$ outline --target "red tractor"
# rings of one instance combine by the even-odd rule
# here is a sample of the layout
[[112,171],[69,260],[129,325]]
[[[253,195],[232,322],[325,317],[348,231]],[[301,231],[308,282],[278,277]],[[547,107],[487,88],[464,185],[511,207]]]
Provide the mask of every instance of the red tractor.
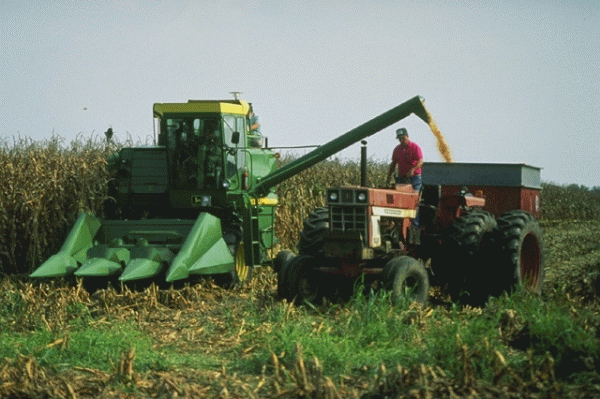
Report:
[[[329,188],[326,192],[327,207],[315,209],[304,223],[296,255],[289,251],[280,251],[273,264],[278,274],[278,295],[291,301],[319,303],[323,297],[350,293],[355,281],[362,277],[365,287],[375,283],[391,291],[395,304],[407,297],[423,305],[428,301],[430,284],[443,287],[452,299],[475,305],[484,304],[488,298],[519,287],[524,287],[540,293],[544,275],[541,231],[535,216],[539,207],[539,169],[523,165],[429,164],[424,165],[424,186],[420,193],[414,191],[410,185],[399,185],[392,189],[367,187],[363,180],[362,186]],[[465,187],[455,184],[457,178],[468,181],[472,193]],[[418,229],[412,225],[418,212],[420,222]],[[519,175],[516,182],[506,180],[506,176]]]

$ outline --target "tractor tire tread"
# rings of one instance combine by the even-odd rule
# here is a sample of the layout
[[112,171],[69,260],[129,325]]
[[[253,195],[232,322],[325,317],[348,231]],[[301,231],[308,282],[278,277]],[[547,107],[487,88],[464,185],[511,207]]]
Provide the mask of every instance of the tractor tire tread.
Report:
[[429,277],[426,269],[419,261],[409,256],[400,256],[389,261],[384,269],[393,274],[387,276],[388,280],[386,285],[392,292],[392,301],[396,306],[406,299],[404,291],[406,281],[413,278],[416,282],[416,287],[411,299],[422,307],[427,304],[429,296]]
[[542,233],[538,222],[532,214],[519,210],[506,212],[498,218],[498,226],[493,235],[494,247],[494,251],[493,258],[496,262],[496,284],[494,292],[497,295],[504,291],[510,291],[523,285],[521,274],[521,256],[522,246],[526,236],[531,236],[535,238],[535,247],[539,252],[533,255],[538,261],[535,278],[537,282],[536,286],[531,290],[535,293],[540,293],[541,291],[545,274],[544,269],[544,263]]
[[323,241],[323,234],[329,230],[329,209],[321,207],[323,208],[318,208],[311,212],[308,217],[304,222],[304,228],[300,235],[300,239],[297,248],[300,253],[314,256],[318,256],[322,253]]

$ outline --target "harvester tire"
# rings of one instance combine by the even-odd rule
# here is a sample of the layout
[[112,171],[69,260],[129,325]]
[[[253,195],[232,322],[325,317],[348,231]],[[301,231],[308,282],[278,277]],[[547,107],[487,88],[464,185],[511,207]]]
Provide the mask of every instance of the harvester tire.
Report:
[[527,212],[519,210],[504,213],[497,221],[498,225],[492,237],[490,252],[490,259],[494,268],[489,275],[489,295],[495,296],[517,289],[525,288],[536,294],[541,293],[545,273],[542,234],[539,223],[534,216]]
[[384,268],[383,276],[387,276],[387,281],[383,282],[391,291],[391,297],[393,305],[398,305],[404,302],[408,298],[422,306],[427,305],[429,294],[429,277],[427,271],[422,263],[411,257],[407,256],[400,256],[389,261]]
[[486,251],[484,249],[492,233],[497,225],[495,218],[491,213],[480,209],[475,209],[458,218],[453,222],[444,236],[441,249],[436,256],[432,259],[433,271],[436,281],[440,285],[447,285],[448,292],[454,302],[459,300],[473,304],[479,301],[476,291],[481,283],[480,279],[481,271],[484,267]]
[[232,230],[224,233],[223,236],[234,259],[234,267],[231,272],[224,274],[215,276],[215,282],[224,288],[234,288],[239,287],[247,283],[252,279],[253,273],[253,267],[246,264],[244,247],[241,230]]
[[323,235],[329,228],[329,212],[328,208],[322,207],[323,208],[318,208],[311,212],[308,217],[304,222],[304,227],[301,233],[298,248],[299,253],[314,256],[318,256],[322,254],[323,244]]
[[283,297],[298,304],[306,302],[317,304],[322,297],[322,287],[319,287],[319,281],[316,273],[311,266],[314,262],[314,257],[307,255],[298,255],[291,260],[284,269],[285,286]]
[[253,273],[253,267],[246,264],[244,246],[242,241],[240,241],[237,246],[234,256],[235,264],[233,271],[234,273],[233,280],[235,285],[242,285],[248,283],[252,279]]

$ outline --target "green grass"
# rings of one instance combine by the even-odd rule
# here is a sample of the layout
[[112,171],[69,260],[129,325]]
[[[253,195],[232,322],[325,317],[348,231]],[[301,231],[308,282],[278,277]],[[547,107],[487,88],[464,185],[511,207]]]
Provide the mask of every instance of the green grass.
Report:
[[[392,306],[389,293],[381,291],[369,295],[357,294],[347,303],[318,306],[296,306],[273,300],[263,303],[254,299],[242,308],[238,306],[220,311],[217,325],[210,321],[214,315],[196,326],[206,326],[200,337],[202,344],[187,342],[181,337],[167,343],[163,342],[160,327],[138,321],[137,316],[118,312],[95,317],[87,304],[74,302],[67,306],[69,321],[62,329],[47,330],[42,322],[25,331],[12,329],[11,324],[18,316],[7,310],[23,308],[21,300],[13,295],[2,296],[0,321],[4,326],[0,334],[0,358],[32,357],[41,365],[58,371],[78,367],[114,372],[122,355],[135,349],[135,372],[158,371],[171,372],[182,369],[219,370],[223,367],[244,375],[259,375],[271,366],[274,354],[287,370],[293,370],[298,360],[298,347],[307,363],[317,358],[324,375],[334,379],[341,375],[375,377],[382,366],[391,371],[399,364],[406,369],[425,366],[442,370],[447,377],[459,381],[471,379],[492,386],[500,379],[520,378],[526,381],[545,375],[550,360],[558,380],[564,383],[599,384],[597,370],[600,363],[598,307],[585,307],[565,293],[557,292],[548,298],[521,292],[493,299],[482,309],[449,304],[421,309],[414,308],[408,303]],[[207,341],[230,344],[207,351]],[[168,324],[170,331],[179,331],[186,324]],[[503,374],[502,367],[512,370],[513,374]],[[499,367],[499,358],[504,359],[505,366]]]
[[[253,342],[265,349],[255,354],[254,359],[236,365],[241,369],[263,366],[273,353],[281,357],[281,361],[291,367],[296,360],[296,348],[299,344],[306,359],[318,358],[325,374],[331,376],[355,373],[365,367],[372,371],[382,364],[389,369],[398,364],[408,368],[422,364],[439,366],[449,375],[458,378],[468,370],[474,377],[491,383],[497,374],[496,352],[507,359],[508,364],[525,374],[532,368],[528,349],[540,364],[548,352],[554,360],[561,378],[572,378],[579,373],[585,373],[584,360],[600,362],[596,332],[585,325],[597,315],[584,309],[575,314],[569,311],[570,305],[566,297],[558,301],[546,302],[532,295],[516,294],[492,300],[491,304],[482,309],[465,309],[455,306],[422,311],[406,306],[392,307],[387,293],[379,293],[370,297],[358,297],[342,307],[329,307],[313,309],[309,307],[291,308],[277,304],[267,312],[249,315],[256,325],[267,324],[271,326],[268,335],[262,331],[246,336],[247,342],[241,343],[240,348]],[[512,341],[519,333],[528,334],[530,346],[521,350],[512,346]],[[507,313],[513,315],[511,320],[506,320]],[[505,324],[515,322],[514,328]],[[575,366],[572,373],[566,371]]]
[[131,323],[112,323],[108,325],[94,325],[78,322],[70,326],[70,330],[63,332],[54,332],[43,329],[36,330],[30,333],[16,335],[9,332],[0,333],[0,356],[14,358],[19,355],[37,358],[40,365],[61,368],[83,367],[92,368],[108,371],[114,369],[122,354],[134,348],[137,360],[136,366],[143,370],[168,368],[172,367],[161,355],[152,349],[153,343],[152,339]]

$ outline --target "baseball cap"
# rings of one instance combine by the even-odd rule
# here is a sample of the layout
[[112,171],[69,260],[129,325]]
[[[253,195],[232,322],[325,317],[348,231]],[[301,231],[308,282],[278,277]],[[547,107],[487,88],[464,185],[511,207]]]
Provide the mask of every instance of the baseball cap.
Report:
[[400,128],[396,130],[396,137],[399,138],[403,137],[408,135],[406,128]]

